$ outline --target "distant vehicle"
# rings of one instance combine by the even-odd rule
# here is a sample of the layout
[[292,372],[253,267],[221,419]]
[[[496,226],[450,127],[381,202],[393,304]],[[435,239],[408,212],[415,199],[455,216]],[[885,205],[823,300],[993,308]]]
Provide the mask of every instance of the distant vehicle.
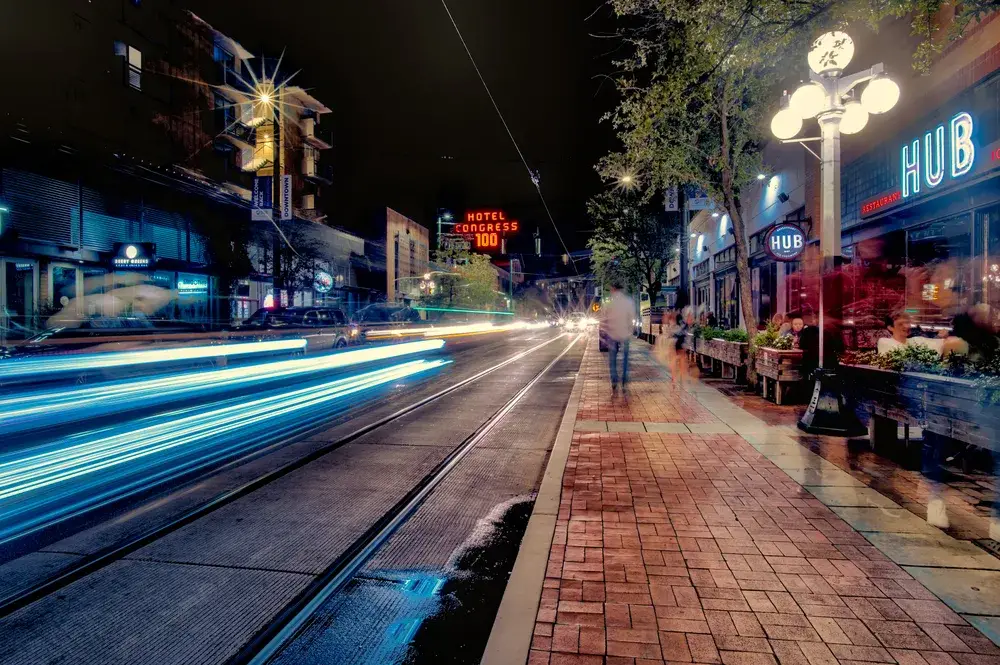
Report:
[[384,303],[376,303],[365,307],[357,311],[353,318],[353,323],[358,327],[359,333],[363,340],[368,331],[389,328],[401,327],[411,324],[418,324],[422,322],[419,312],[410,306]]
[[597,319],[593,318],[581,313],[573,313],[565,317],[564,327],[568,330],[583,330],[589,327],[597,324]]
[[241,323],[237,330],[283,330],[304,329],[302,336],[309,340],[309,350],[321,350],[327,348],[342,348],[358,341],[358,328],[349,323],[347,317],[341,309],[332,307],[303,307],[261,308]]

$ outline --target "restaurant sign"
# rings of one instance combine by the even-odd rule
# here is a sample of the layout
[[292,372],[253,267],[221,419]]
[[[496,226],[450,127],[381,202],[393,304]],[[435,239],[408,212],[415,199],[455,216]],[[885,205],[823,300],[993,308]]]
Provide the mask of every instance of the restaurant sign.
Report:
[[963,111],[956,114],[949,120],[929,129],[901,146],[899,170],[900,178],[899,188],[883,193],[862,203],[860,207],[861,217],[869,216],[921,196],[929,194],[969,175],[985,171],[995,167],[1000,159],[1000,149],[994,144],[987,146],[976,146],[976,125],[971,114]]
[[774,259],[785,262],[797,260],[803,254],[806,244],[806,240],[804,232],[797,225],[786,223],[773,226],[765,235],[764,242],[766,250]]
[[133,243],[114,243],[111,264],[114,269],[123,270],[147,270],[152,268],[155,263],[155,243],[143,242]]

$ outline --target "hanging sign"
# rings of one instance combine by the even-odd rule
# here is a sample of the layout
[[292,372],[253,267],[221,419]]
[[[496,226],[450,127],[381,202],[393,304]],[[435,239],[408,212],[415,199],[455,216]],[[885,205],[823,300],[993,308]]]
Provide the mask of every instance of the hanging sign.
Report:
[[671,187],[666,188],[664,198],[664,210],[670,212],[675,212],[679,210],[678,192],[678,188],[676,185]]
[[764,241],[766,250],[775,260],[788,262],[796,260],[803,254],[806,244],[806,239],[804,233],[797,225],[785,223],[774,226],[765,234]]
[[283,175],[281,178],[281,195],[280,220],[290,220],[293,218],[292,209],[292,175]]
[[271,176],[259,176],[254,178],[251,202],[251,220],[256,221],[271,221],[273,218],[273,185]]

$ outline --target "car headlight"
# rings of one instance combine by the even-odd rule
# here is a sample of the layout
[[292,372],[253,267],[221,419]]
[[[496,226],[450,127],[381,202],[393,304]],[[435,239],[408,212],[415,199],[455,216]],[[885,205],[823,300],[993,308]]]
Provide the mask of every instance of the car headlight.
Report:
[[559,319],[558,320],[558,324],[561,325],[565,325],[566,323],[565,319],[561,318]]

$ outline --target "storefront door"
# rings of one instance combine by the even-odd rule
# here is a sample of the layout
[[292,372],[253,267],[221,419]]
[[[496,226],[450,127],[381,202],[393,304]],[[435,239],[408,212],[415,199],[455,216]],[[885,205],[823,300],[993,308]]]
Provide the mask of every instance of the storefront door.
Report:
[[0,311],[0,334],[9,339],[21,339],[34,333],[39,327],[38,276],[38,265],[35,260],[8,258],[0,260]]

